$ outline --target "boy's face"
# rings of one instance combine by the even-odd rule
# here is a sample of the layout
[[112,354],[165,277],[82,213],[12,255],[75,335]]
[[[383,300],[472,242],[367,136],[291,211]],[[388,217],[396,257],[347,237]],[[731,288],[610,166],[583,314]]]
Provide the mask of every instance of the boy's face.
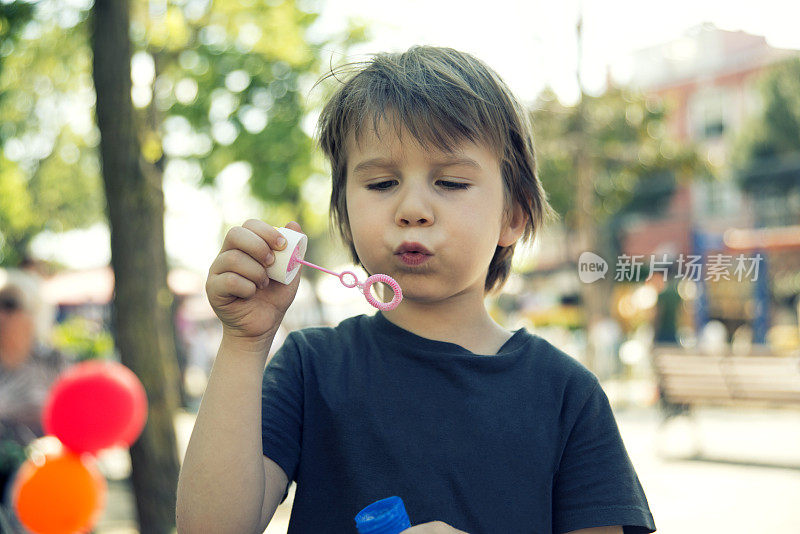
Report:
[[509,246],[521,235],[524,225],[510,226],[506,224],[503,180],[498,159],[488,147],[467,142],[460,144],[453,154],[421,147],[410,133],[404,129],[401,143],[392,127],[383,122],[379,124],[380,140],[371,129],[365,129],[360,147],[351,134],[347,147],[348,156],[346,190],[347,211],[356,252],[367,272],[389,274],[400,284],[405,299],[427,302],[434,302],[469,293],[483,300],[485,280],[496,246]]

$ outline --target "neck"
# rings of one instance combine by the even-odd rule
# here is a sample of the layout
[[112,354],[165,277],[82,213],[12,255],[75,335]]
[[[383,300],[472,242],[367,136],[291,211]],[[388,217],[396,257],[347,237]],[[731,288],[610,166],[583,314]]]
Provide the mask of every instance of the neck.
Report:
[[450,299],[445,302],[426,303],[410,300],[406,300],[394,310],[382,312],[387,319],[398,326],[425,338],[454,343],[477,353],[495,353],[511,335],[491,318],[484,306],[483,300],[469,294]]

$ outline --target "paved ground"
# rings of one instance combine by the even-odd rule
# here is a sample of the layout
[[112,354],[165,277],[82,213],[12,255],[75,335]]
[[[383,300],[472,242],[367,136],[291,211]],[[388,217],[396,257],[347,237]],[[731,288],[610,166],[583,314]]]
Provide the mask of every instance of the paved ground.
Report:
[[[701,449],[697,450],[692,438],[692,426],[686,418],[679,418],[660,429],[658,414],[650,408],[618,408],[616,413],[622,435],[648,498],[660,534],[683,534],[721,532],[728,534],[795,533],[800,531],[800,445],[800,412],[793,410],[757,410],[705,409],[697,412],[695,425]],[[101,534],[132,534],[137,532],[132,521],[131,495],[124,480],[110,483],[108,505],[96,531]],[[292,494],[280,508],[266,533],[271,534],[286,533]],[[180,445],[183,451],[193,420],[191,415],[181,415],[176,422]],[[108,462],[122,472],[118,458]]]
[[657,415],[652,411],[618,411],[618,420],[623,437],[648,498],[659,532],[665,534],[723,532],[730,534],[800,533],[800,509],[797,505],[800,487],[800,412],[784,410],[736,411],[728,409],[706,409],[697,412],[695,426],[700,446],[699,451],[691,438],[693,427],[686,418],[678,418],[659,430]]

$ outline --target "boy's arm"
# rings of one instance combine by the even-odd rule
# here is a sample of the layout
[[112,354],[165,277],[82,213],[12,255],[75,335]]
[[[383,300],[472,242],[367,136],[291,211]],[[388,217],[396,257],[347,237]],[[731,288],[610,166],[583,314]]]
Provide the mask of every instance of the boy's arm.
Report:
[[[212,264],[206,284],[209,302],[223,325],[223,337],[196,420],[179,476],[176,517],[179,532],[254,533],[263,531],[284,493],[289,478],[276,464],[263,456],[261,431],[262,381],[269,349],[287,309],[295,297],[300,279],[299,275],[288,286],[268,280],[266,269],[274,262],[274,251],[286,248],[286,241],[278,230],[262,221],[251,219],[227,233],[220,253]],[[291,223],[287,227],[300,232],[299,224]]]
[[266,349],[243,346],[235,340],[223,338],[186,452],[178,483],[177,520],[178,531],[182,533],[207,532],[224,533],[263,532],[284,494],[288,481],[286,474],[271,460],[263,456],[260,424],[261,402],[261,379],[266,361]]
[[[261,519],[258,530],[259,534],[265,530],[284,496],[289,483],[288,477],[279,465],[266,456],[262,456],[265,478],[267,480],[265,497],[263,502]],[[268,481],[277,481],[273,484]]]

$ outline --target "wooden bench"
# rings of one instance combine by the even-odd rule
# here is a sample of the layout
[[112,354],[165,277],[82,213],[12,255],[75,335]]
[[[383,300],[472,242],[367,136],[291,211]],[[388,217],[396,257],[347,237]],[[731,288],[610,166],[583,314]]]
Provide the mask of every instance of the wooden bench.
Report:
[[652,365],[658,386],[661,408],[665,419],[687,412],[695,405],[717,405],[783,406],[792,405],[800,407],[800,355],[784,356],[771,355],[762,349],[757,353],[745,356],[700,354],[696,351],[689,351],[679,346],[655,346],[652,352]]

